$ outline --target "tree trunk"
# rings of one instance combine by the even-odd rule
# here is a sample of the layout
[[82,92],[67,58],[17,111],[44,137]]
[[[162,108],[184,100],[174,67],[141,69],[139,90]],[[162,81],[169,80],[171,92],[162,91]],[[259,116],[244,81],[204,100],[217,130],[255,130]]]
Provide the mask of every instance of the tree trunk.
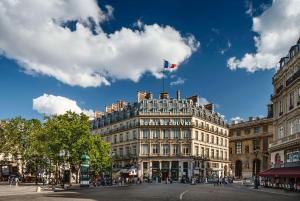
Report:
[[69,173],[69,185],[72,186],[72,173],[71,166],[70,164]]

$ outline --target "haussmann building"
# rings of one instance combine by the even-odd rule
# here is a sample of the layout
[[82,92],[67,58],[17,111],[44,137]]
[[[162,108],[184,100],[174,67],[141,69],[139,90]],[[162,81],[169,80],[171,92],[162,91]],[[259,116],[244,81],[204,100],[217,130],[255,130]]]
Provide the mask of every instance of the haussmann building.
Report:
[[198,96],[193,96],[186,98],[180,98],[180,91],[176,91],[176,98],[170,98],[167,92],[160,93],[159,98],[154,98],[152,93],[142,92],[137,92],[137,100],[132,103],[121,101],[105,107],[105,112],[97,112],[97,117],[92,123],[92,132],[95,134],[100,134],[111,146],[114,162],[114,171],[118,171],[125,172],[134,166],[136,169],[136,175],[141,179],[160,181],[170,178],[174,181],[190,180],[192,178],[197,178],[201,179],[217,177],[223,177],[229,174],[229,152],[228,127],[225,123],[223,117],[214,110],[213,104],[201,105]]

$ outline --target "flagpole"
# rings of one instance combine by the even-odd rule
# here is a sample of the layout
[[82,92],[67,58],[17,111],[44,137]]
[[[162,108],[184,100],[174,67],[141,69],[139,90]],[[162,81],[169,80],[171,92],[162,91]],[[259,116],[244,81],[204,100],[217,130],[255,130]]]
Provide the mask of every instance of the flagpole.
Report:
[[163,91],[162,91],[164,94],[165,90],[165,86],[164,88],[165,83],[164,82],[165,81],[164,78],[165,80],[164,75],[164,71],[163,69]]

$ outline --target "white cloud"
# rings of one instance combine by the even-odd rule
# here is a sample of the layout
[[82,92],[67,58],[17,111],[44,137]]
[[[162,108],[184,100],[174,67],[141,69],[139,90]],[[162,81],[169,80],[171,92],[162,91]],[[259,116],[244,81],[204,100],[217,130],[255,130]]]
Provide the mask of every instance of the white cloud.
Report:
[[242,59],[234,57],[229,58],[227,62],[228,66],[231,70],[235,70],[239,68],[245,69],[250,72],[253,72],[257,70],[271,69],[276,67],[278,62],[281,58],[287,54],[290,47],[295,44],[300,35],[300,0],[291,0],[287,2],[283,0],[274,0],[272,6],[265,10],[261,15],[257,17],[253,17],[253,31],[257,33],[257,36],[254,37],[255,45],[257,49],[255,53],[246,53]]
[[[171,61],[179,65],[191,56],[192,53],[197,50],[200,44],[192,35],[184,37],[180,32],[169,26],[161,26],[157,24],[149,25],[143,25],[139,30],[122,27],[121,29],[111,33],[105,33],[101,27],[101,23],[110,19],[113,14],[113,8],[107,5],[105,11],[99,8],[95,0],[79,0],[75,1],[65,0],[38,1],[34,0],[24,0],[20,1],[2,0],[0,4],[0,54],[17,61],[27,73],[51,76],[64,83],[73,86],[90,87],[94,87],[102,85],[109,85],[111,80],[128,79],[137,82],[144,73],[149,72],[158,78],[162,78],[162,64],[164,59]],[[76,30],[71,30],[66,25],[69,22],[76,22]]]
[[76,101],[69,99],[65,97],[52,95],[44,94],[43,95],[34,99],[33,100],[33,109],[37,111],[42,114],[50,115],[54,115],[56,114],[58,115],[63,114],[67,111],[71,111],[77,113],[83,113],[90,117],[90,118],[94,117],[94,113],[93,110],[90,110],[82,109],[78,106]]
[[178,77],[176,81],[173,81],[169,84],[172,86],[183,85],[185,83],[185,79],[184,79],[180,77]]
[[238,116],[231,118],[231,122],[233,122],[233,124],[243,121],[243,118],[242,118]]
[[205,105],[210,103],[206,98],[202,97],[200,97],[199,100],[199,104],[201,105]]

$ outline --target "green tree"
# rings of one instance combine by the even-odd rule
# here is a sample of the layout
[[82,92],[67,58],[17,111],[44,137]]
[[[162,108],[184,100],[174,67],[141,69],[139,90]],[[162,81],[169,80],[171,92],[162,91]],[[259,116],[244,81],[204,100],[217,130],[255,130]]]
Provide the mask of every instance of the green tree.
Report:
[[[62,115],[56,115],[51,117],[47,117],[45,125],[45,132],[48,138],[48,143],[47,147],[48,151],[48,157],[54,161],[57,165],[57,166],[63,163],[63,161],[68,162],[70,166],[70,171],[69,173],[71,181],[72,170],[78,174],[79,169],[80,165],[80,159],[81,155],[85,152],[89,153],[94,162],[92,162],[98,172],[102,167],[106,167],[108,162],[109,145],[103,141],[102,141],[100,137],[95,137],[91,135],[90,128],[90,122],[88,117],[82,113],[81,114],[77,114],[73,112],[68,112]],[[65,153],[63,157],[59,156],[59,153],[63,151]]]

